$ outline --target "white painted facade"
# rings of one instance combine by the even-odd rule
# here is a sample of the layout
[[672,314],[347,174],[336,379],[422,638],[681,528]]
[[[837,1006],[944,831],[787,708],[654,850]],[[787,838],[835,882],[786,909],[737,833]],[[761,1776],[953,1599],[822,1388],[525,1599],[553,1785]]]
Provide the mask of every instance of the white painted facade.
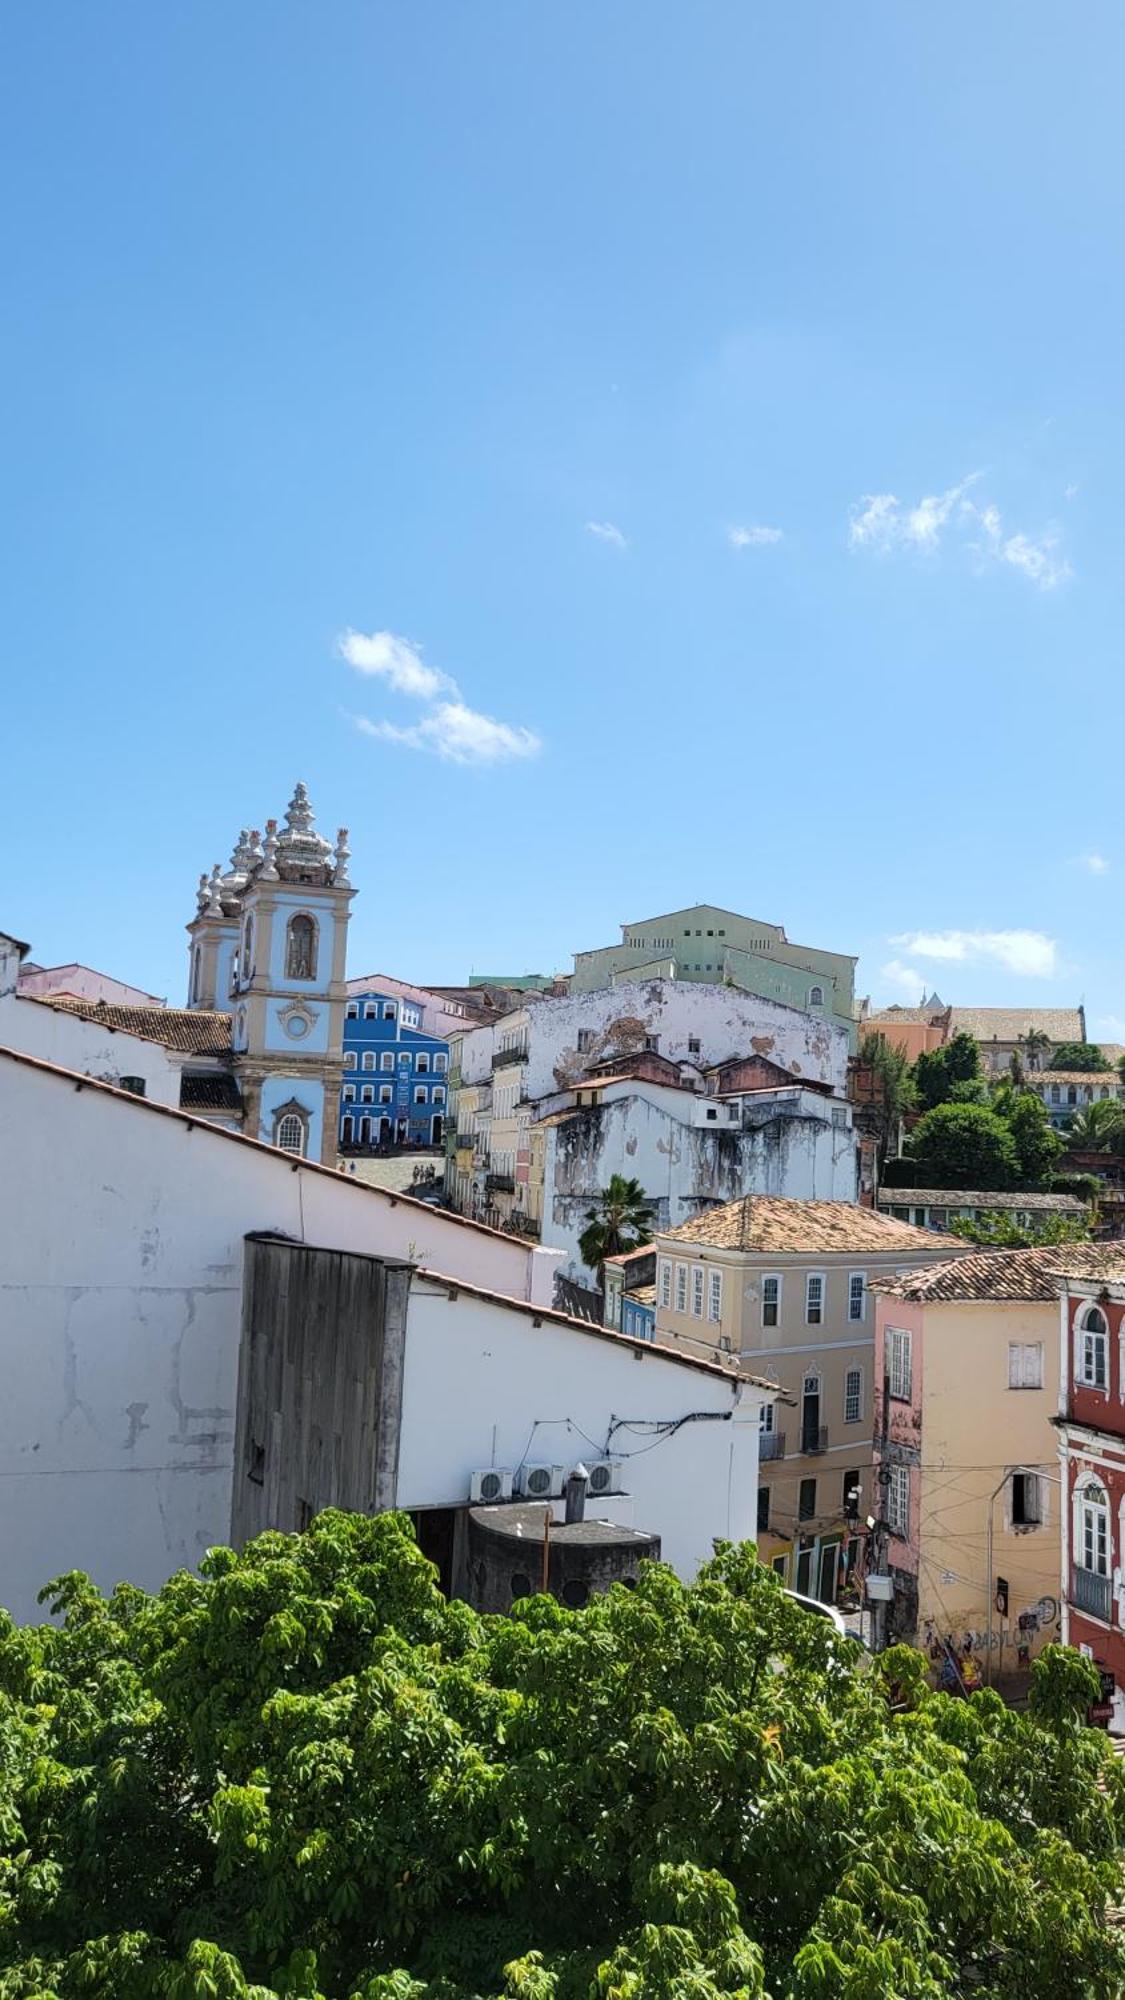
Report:
[[538,1322],[462,1290],[456,1296],[423,1272],[413,1280],[408,1313],[397,1504],[407,1509],[464,1504],[472,1471],[493,1466],[515,1471],[526,1462],[572,1467],[599,1457],[622,1460],[621,1495],[589,1507],[590,1518],[608,1518],[660,1535],[663,1557],[687,1580],[712,1555],[715,1538],[754,1539],[756,1528],[760,1410],[769,1393],[718,1369],[692,1370],[655,1347],[640,1347],[546,1315]]
[[546,1305],[552,1297],[557,1253],[485,1229],[194,1119],[0,1048],[0,1504],[9,1530],[0,1542],[0,1598],[21,1620],[36,1616],[36,1593],[50,1577],[70,1568],[86,1568],[103,1588],[125,1577],[151,1588],[229,1536],[244,1235],[266,1229],[302,1241],[425,1264],[487,1290]]
[[596,1278],[582,1261],[578,1246],[591,1207],[614,1173],[639,1181],[654,1210],[654,1229],[672,1229],[711,1206],[749,1194],[854,1202],[858,1194],[858,1157],[850,1106],[813,1091],[787,1087],[729,1098],[703,1097],[638,1081],[609,1084],[599,1092],[599,1104],[557,1114],[545,1123],[543,1238],[563,1251],[562,1275],[590,1287]]
[[158,1044],[80,1017],[14,990],[5,992],[0,978],[0,1045],[117,1086],[123,1077],[141,1078],[149,1101],[178,1107],[183,1057]]

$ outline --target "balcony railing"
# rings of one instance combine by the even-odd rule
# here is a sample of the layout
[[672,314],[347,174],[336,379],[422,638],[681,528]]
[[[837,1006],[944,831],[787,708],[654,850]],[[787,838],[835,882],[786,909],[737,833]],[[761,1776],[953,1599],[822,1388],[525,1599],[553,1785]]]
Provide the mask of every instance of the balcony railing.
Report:
[[808,1426],[802,1429],[800,1440],[800,1451],[807,1456],[824,1453],[828,1448],[828,1430],[826,1426]]
[[785,1433],[773,1432],[763,1432],[760,1437],[759,1454],[761,1462],[781,1461],[785,1455]]
[[1111,1578],[1075,1565],[1072,1571],[1071,1592],[1070,1602],[1073,1609],[1089,1614],[1107,1624],[1111,1623]]
[[494,1071],[499,1068],[524,1062],[528,1052],[524,1046],[500,1050],[493,1055],[492,1062],[492,1067]]

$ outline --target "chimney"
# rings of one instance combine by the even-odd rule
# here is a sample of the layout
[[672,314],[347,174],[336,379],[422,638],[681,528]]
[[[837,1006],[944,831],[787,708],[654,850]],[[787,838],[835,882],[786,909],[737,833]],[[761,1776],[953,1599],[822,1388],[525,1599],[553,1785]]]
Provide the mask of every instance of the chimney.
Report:
[[580,1461],[567,1479],[565,1491],[565,1524],[580,1522],[584,1519],[589,1475],[588,1469]]

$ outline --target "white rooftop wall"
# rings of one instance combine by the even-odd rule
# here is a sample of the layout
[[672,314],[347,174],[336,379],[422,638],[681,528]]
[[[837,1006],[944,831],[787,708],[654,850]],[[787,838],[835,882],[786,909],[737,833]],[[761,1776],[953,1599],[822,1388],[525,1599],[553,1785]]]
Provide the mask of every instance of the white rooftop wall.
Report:
[[126,1034],[17,993],[0,997],[0,1045],[116,1085],[122,1076],[143,1077],[149,1100],[178,1108],[183,1057],[151,1041]]

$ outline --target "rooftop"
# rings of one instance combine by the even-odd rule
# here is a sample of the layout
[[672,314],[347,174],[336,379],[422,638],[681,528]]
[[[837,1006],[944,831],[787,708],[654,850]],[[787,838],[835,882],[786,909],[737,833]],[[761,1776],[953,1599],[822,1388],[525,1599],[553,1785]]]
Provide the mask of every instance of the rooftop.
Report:
[[799,1200],[758,1196],[747,1196],[711,1210],[669,1231],[659,1233],[659,1241],[695,1243],[712,1247],[780,1254],[800,1254],[804,1252],[881,1252],[890,1255],[921,1251],[931,1254],[944,1248],[954,1251],[960,1247],[960,1239],[917,1227],[868,1209],[844,1202]]
[[219,1011],[112,1005],[62,994],[23,996],[35,1005],[45,1005],[119,1032],[162,1045],[176,1052],[195,1055],[229,1054],[231,1047],[231,1017]]
[[950,1010],[950,1033],[967,1032],[982,1042],[994,1040],[1016,1041],[1033,1031],[1045,1034],[1053,1043],[1082,1042],[1085,1037],[1082,1009],[1054,1008],[961,1007],[953,1006]]
[[917,1205],[952,1208],[977,1206],[1003,1210],[1071,1214],[1084,1214],[1086,1205],[1076,1196],[1063,1193],[1005,1192],[884,1187],[878,1191],[877,1200],[881,1207]]
[[1113,1068],[1102,1071],[1064,1071],[1047,1069],[1027,1073],[1026,1086],[1032,1089],[1049,1084],[1102,1084],[1118,1090],[1122,1087],[1122,1079]]
[[[1060,1257],[1067,1254],[1056,1246],[1048,1248],[985,1251],[932,1265],[922,1270],[871,1280],[871,1290],[889,1297],[916,1302],[964,1303],[978,1301],[1046,1302],[1058,1299],[1059,1288],[1057,1273]],[[1125,1270],[1125,1255],[1118,1258]]]

